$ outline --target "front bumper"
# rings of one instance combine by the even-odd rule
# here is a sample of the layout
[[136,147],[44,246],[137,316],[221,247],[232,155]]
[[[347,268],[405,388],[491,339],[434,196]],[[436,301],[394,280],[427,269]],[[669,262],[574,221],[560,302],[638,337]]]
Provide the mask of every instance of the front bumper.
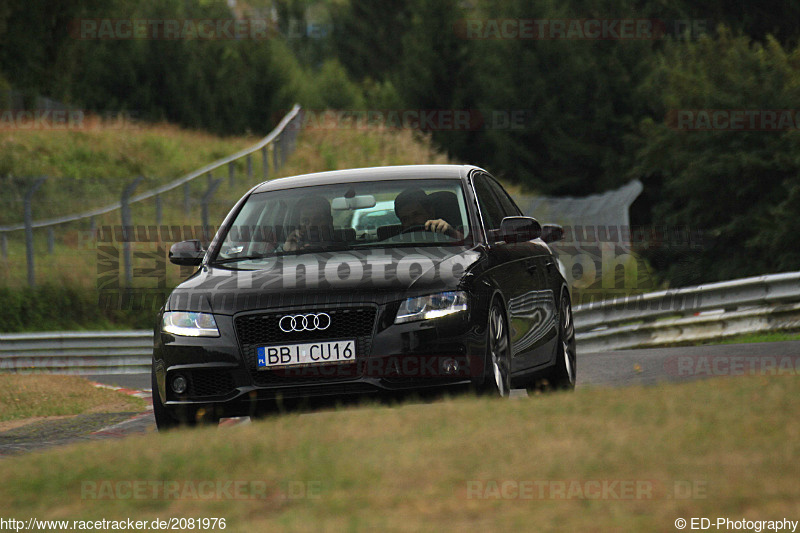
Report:
[[[363,304],[332,308],[314,308],[332,314],[336,324],[346,324],[339,329],[321,333],[285,334],[272,327],[279,315],[304,312],[307,308],[287,308],[239,313],[233,316],[215,315],[221,337],[181,337],[156,331],[153,366],[162,403],[168,407],[213,405],[226,416],[248,415],[258,410],[258,404],[269,404],[282,399],[350,396],[481,383],[484,376],[486,339],[485,322],[471,310],[436,319],[394,325],[396,305]],[[255,350],[258,346],[283,343],[339,340],[354,337],[357,346],[355,363],[304,366],[271,370],[257,370]],[[180,374],[187,380],[185,393],[177,394],[171,388],[172,380]]]

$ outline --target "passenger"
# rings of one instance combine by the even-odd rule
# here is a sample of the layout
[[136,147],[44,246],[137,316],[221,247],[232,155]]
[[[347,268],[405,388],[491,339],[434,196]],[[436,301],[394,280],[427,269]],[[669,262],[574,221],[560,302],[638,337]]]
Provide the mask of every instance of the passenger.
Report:
[[319,243],[333,240],[333,219],[329,202],[325,198],[318,196],[312,196],[298,200],[295,209],[298,214],[298,228],[289,234],[283,246],[283,251],[297,251]]
[[394,210],[403,227],[403,232],[411,230],[416,227],[420,231],[424,230],[443,234],[458,240],[463,240],[463,234],[441,218],[436,218],[436,211],[432,201],[422,189],[412,188],[402,192],[395,198]]

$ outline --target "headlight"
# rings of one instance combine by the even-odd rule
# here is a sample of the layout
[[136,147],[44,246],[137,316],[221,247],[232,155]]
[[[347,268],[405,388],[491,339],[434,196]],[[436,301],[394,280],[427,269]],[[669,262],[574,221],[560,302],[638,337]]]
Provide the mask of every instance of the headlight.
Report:
[[451,291],[425,296],[406,299],[400,306],[396,317],[395,324],[399,324],[418,320],[438,318],[458,312],[467,310],[467,297],[465,292],[461,291]]
[[220,335],[213,315],[208,313],[186,312],[165,312],[163,316],[162,325],[162,331],[176,335],[182,336],[203,337],[219,337]]

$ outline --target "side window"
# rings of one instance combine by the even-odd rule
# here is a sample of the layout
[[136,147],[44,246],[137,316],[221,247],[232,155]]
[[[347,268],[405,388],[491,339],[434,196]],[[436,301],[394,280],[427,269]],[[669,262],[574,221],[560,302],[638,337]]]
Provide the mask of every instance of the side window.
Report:
[[487,232],[491,230],[498,230],[501,222],[504,217],[503,209],[495,194],[493,193],[491,180],[485,174],[477,174],[474,179],[474,184],[478,202]]
[[520,216],[522,213],[508,194],[494,179],[487,177],[486,181],[488,182],[490,188],[497,197],[501,206],[503,217],[512,216]]

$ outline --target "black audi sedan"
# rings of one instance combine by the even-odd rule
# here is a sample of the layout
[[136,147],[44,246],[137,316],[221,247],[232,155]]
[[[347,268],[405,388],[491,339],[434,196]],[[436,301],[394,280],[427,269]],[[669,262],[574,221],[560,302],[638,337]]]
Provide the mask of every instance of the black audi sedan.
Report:
[[152,372],[154,411],[158,428],[268,412],[279,401],[302,398],[333,397],[467,385],[498,396],[508,396],[510,389],[549,384],[556,388],[574,388],[576,375],[576,350],[569,291],[549,244],[564,234],[558,225],[544,225],[523,215],[510,196],[485,170],[473,166],[422,165],[341,170],[276,179],[253,187],[233,208],[206,249],[195,239],[174,244],[169,252],[171,263],[198,266],[197,271],[173,290],[156,318]]

